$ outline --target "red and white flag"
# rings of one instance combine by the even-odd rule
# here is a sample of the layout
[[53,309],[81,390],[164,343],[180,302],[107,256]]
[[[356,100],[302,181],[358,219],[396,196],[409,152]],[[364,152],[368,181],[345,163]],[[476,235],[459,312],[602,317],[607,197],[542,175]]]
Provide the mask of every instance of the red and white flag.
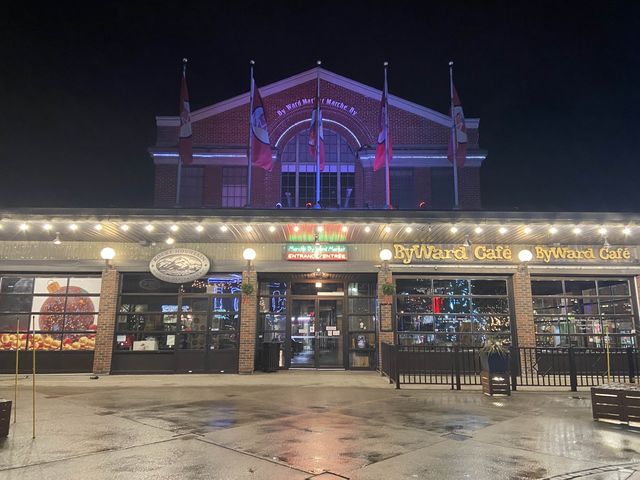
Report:
[[[308,143],[311,155],[315,160],[317,153],[316,149],[317,141],[316,136],[319,136],[320,154],[320,171],[324,171],[325,154],[322,119],[322,112],[320,108],[316,107],[312,112],[309,139]],[[316,102],[321,101],[317,95]],[[318,121],[316,124],[316,114],[318,117]],[[320,104],[317,102],[316,106]]]
[[376,149],[373,170],[376,171],[385,166],[385,149],[388,154],[388,161],[391,162],[392,154],[392,148],[391,137],[387,127],[388,118],[387,114],[388,110],[388,105],[386,92],[383,91],[381,102],[379,117],[379,133],[377,141],[377,147]]
[[189,97],[186,80],[186,73],[183,68],[183,73],[180,94],[180,118],[179,141],[179,153],[182,164],[187,165],[191,164],[193,159],[192,152],[192,131],[190,113]]
[[[456,164],[459,168],[464,166],[467,152],[467,143],[468,141],[467,132],[464,115],[460,100],[454,85],[453,90],[453,97],[452,101],[453,111],[451,114],[452,120],[455,124],[456,158]],[[448,160],[453,163],[453,154],[454,130],[452,127],[452,132],[450,137],[448,151]]]
[[273,167],[272,155],[263,103],[259,90],[254,83],[254,91],[253,110],[251,116],[251,129],[252,133],[251,138],[252,145],[251,146],[251,159],[252,165],[262,168],[267,171],[271,171]]

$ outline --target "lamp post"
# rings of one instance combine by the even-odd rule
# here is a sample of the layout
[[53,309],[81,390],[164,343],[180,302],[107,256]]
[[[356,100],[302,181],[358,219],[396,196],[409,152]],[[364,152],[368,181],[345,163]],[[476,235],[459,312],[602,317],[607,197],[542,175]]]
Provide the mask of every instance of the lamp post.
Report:
[[114,249],[110,247],[106,247],[101,250],[100,254],[101,258],[105,260],[105,264],[107,269],[113,268],[110,262],[116,255],[116,253]]

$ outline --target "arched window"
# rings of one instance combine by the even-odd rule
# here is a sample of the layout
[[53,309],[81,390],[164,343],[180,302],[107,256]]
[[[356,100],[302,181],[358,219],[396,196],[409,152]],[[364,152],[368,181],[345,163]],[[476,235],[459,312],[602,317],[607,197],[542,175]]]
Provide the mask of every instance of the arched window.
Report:
[[[355,172],[355,166],[356,156],[344,138],[334,131],[324,128],[325,164],[324,169],[321,173],[321,185],[320,198],[322,207],[334,208],[339,207],[346,208],[353,205],[354,200]],[[305,129],[295,136],[285,145],[281,156],[282,168],[282,188],[281,195],[283,205],[293,207],[304,207],[307,202],[314,204],[316,196],[316,159],[312,157],[308,144],[309,130]]]

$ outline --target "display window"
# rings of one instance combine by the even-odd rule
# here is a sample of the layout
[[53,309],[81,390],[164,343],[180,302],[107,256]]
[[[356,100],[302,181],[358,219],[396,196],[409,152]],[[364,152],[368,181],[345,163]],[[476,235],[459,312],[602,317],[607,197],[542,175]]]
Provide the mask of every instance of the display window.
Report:
[[511,345],[511,320],[510,303],[506,278],[449,278],[429,277],[407,278],[397,277],[395,281],[396,289],[396,328],[399,345],[453,345],[465,347],[482,347],[490,337],[500,341],[505,345]]
[[531,284],[534,318],[536,333],[536,344],[541,347],[567,347],[600,348],[605,347],[608,339],[610,347],[622,347],[635,346],[635,333],[636,313],[633,305],[630,280],[623,278],[562,278],[532,277]]
[[115,336],[115,350],[130,352],[151,352],[156,351],[237,349],[241,299],[241,274],[216,274],[184,284],[173,284],[161,281],[148,274],[123,274]]
[[0,279],[0,350],[10,350],[81,351],[94,350],[100,302],[101,277],[4,275]]

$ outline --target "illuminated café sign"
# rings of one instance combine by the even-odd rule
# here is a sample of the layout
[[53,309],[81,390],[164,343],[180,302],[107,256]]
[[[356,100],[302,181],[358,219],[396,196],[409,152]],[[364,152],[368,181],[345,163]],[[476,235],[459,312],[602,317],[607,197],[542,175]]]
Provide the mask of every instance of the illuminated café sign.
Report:
[[285,254],[288,261],[347,261],[347,246],[339,244],[330,244],[322,245],[306,244],[292,245],[294,244],[286,246]]
[[[281,117],[302,107],[315,105],[315,97],[311,97],[309,98],[302,98],[294,100],[289,103],[287,103],[276,110],[278,117]],[[353,106],[346,104],[342,101],[326,97],[321,97],[321,105],[342,111],[356,117],[358,111]]]
[[610,246],[592,247],[533,246],[483,245],[466,246],[462,245],[452,245],[444,246],[428,244],[393,244],[393,259],[404,264],[435,262],[493,261],[509,263],[518,263],[517,254],[521,249],[531,249],[533,256],[533,262],[551,263],[562,262],[628,262],[635,261],[636,257],[628,247],[614,247]]

